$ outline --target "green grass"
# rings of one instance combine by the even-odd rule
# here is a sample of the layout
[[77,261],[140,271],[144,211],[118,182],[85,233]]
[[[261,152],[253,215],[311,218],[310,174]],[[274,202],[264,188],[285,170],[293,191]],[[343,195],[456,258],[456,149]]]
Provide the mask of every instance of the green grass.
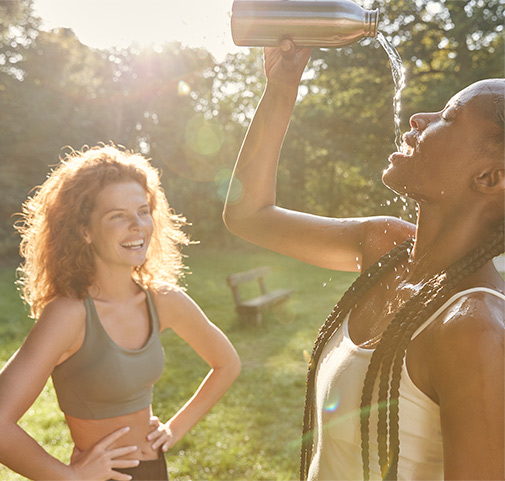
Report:
[[[315,267],[263,250],[253,248],[233,252],[211,251],[193,245],[188,251],[187,263],[192,274],[186,276],[187,291],[212,320],[230,337],[242,360],[242,375],[218,404],[191,432],[167,454],[170,479],[185,480],[291,480],[298,477],[300,438],[306,368],[306,356],[311,350],[318,328],[342,293],[354,278],[353,274],[337,273]],[[163,333],[162,338],[166,354],[166,370],[155,388],[153,411],[163,420],[168,419],[189,397],[207,372],[207,366],[184,342],[171,333]],[[272,266],[272,273],[266,280],[268,288],[286,287],[295,291],[283,309],[277,309],[264,315],[263,326],[259,328],[245,324],[236,317],[231,293],[226,283],[227,275],[262,265]],[[57,407],[52,385],[49,381],[40,397],[22,419],[21,424],[46,450],[63,461],[68,463],[71,447],[71,440],[62,415]],[[0,366],[19,346],[31,326],[13,285],[14,272],[6,270],[0,272]],[[0,479],[7,481],[24,480],[0,465]]]

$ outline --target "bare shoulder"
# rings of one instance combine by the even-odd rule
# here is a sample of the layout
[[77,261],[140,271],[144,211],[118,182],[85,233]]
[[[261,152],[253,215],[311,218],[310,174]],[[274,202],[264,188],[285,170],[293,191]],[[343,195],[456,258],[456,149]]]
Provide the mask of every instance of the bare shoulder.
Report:
[[384,216],[368,217],[364,225],[364,238],[368,240],[364,247],[363,260],[363,265],[365,268],[376,262],[380,257],[405,241],[415,236],[416,225],[395,217]]
[[86,313],[86,310],[83,302],[81,299],[65,297],[58,297],[49,302],[45,307],[40,319],[45,318],[56,319],[65,318],[71,320],[82,320]]
[[446,479],[504,479],[504,397],[505,333],[504,314],[505,302],[495,295],[484,292],[475,292],[461,298],[436,321],[434,341],[434,355],[430,362],[430,377],[438,398],[444,450],[444,469]]
[[470,386],[469,380],[490,379],[503,371],[505,347],[505,301],[499,297],[484,291],[471,293],[461,298],[447,309],[435,323],[432,338],[434,342],[434,365],[438,367],[432,370],[434,382],[438,387],[437,391],[455,392],[462,386],[461,381],[466,380],[463,385]]
[[198,306],[184,290],[180,288],[167,285],[161,285],[152,290],[154,300],[158,313],[160,321],[160,330],[168,328],[172,328],[177,324],[192,314],[196,313],[201,314],[201,310]]
[[74,332],[83,330],[85,326],[86,310],[82,300],[75,298],[56,298],[48,303],[45,307],[35,325],[46,328],[57,329],[61,334]]
[[56,298],[48,303],[45,307],[40,317],[36,322],[29,337],[34,342],[38,343],[42,342],[54,346],[53,353],[58,354],[57,363],[61,362],[77,351],[82,344],[85,334],[86,310],[82,300],[75,298]]

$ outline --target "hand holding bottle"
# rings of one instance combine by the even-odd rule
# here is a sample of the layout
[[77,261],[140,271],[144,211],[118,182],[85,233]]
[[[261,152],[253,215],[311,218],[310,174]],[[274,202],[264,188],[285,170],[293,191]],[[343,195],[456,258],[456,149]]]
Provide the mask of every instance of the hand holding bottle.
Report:
[[280,47],[267,47],[264,49],[265,67],[265,73],[269,84],[297,87],[299,83],[304,70],[310,57],[311,52],[311,48],[297,48],[291,40],[286,39],[281,42]]

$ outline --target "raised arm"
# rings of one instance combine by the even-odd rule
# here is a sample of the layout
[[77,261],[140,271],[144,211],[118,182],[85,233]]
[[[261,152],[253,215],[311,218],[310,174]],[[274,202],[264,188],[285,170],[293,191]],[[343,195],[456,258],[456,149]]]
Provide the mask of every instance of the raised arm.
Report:
[[[267,78],[267,85],[244,140],[233,174],[231,182],[241,185],[242,195],[237,202],[227,200],[223,216],[227,228],[233,233],[251,242],[305,262],[336,270],[356,271],[365,263],[372,262],[382,254],[411,235],[412,227],[405,227],[405,223],[394,219],[378,218],[360,218],[338,219],[323,217],[276,207],[276,176],[278,160],[293,108],[297,97],[299,81],[310,55],[310,49],[298,49],[289,41],[284,41],[279,48],[265,48],[265,70]],[[370,245],[368,239],[375,239],[375,245]],[[386,235],[375,235],[386,231]]]

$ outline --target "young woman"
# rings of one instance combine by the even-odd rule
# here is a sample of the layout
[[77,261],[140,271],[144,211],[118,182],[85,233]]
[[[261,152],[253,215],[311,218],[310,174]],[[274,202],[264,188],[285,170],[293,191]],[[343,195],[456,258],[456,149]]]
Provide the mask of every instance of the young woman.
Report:
[[504,251],[504,78],[477,82],[455,95],[440,112],[415,114],[410,120],[411,130],[403,136],[403,151],[392,154],[382,180],[390,189],[416,200],[419,207],[417,226],[389,217],[339,219],[325,218],[280,208],[275,205],[276,164],[297,95],[298,83],[311,52],[286,41],[278,48],[265,49],[266,88],[244,141],[232,178],[244,186],[240,201],[226,204],[224,218],[229,230],[247,240],[306,262],[335,270],[358,271],[363,266],[362,274],[346,293],[321,328],[314,347],[308,373],[302,449],[301,479],[320,480],[392,479],[415,480],[453,479],[504,479],[504,307],[504,284],[491,259]]
[[[74,153],[61,162],[25,206],[19,229],[22,237],[21,250],[24,262],[20,269],[22,290],[36,323],[22,346],[7,363],[0,376],[0,462],[29,479],[52,480],[168,480],[164,453],[182,438],[222,396],[239,374],[240,362],[231,343],[177,284],[183,268],[179,245],[188,243],[181,227],[184,220],[172,212],[161,188],[157,171],[141,156],[108,145]],[[188,343],[210,366],[211,370],[189,401],[165,424],[151,414],[153,384],[161,377],[164,366],[164,354],[158,333],[170,328]],[[75,446],[69,466],[47,454],[17,423],[42,390],[49,376],[52,376],[60,407],[64,413]]]

